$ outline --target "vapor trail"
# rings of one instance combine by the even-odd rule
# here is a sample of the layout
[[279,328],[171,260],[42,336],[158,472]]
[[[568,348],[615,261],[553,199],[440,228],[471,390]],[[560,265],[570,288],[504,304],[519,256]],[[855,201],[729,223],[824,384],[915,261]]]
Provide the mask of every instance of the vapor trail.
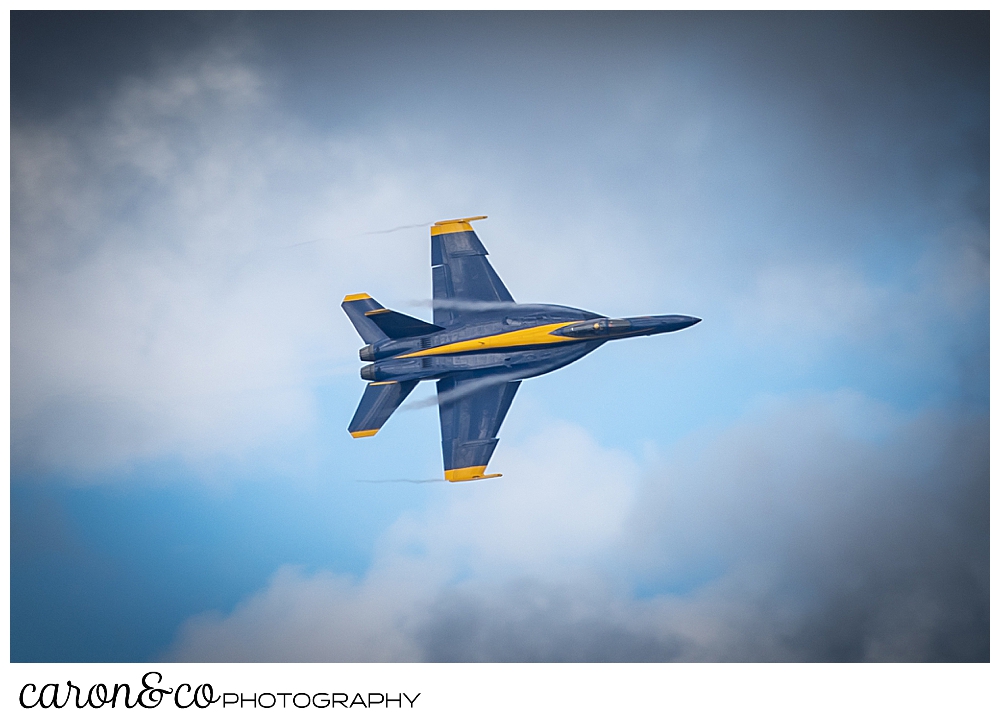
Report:
[[344,241],[368,236],[386,234],[402,230],[425,227],[429,227],[432,222],[404,225],[382,230],[370,231],[343,237],[326,237],[297,243],[282,247],[286,249],[328,241],[333,241],[340,240]]
[[360,479],[355,481],[362,483],[378,484],[389,483],[401,483],[422,484],[444,482],[448,482],[443,478],[413,479],[403,478],[396,478],[394,479]]
[[530,311],[532,306],[543,306],[539,304],[519,304],[515,302],[497,302],[475,301],[452,299],[417,299],[406,302],[412,306],[429,308],[450,309],[468,311],[503,310],[517,307],[520,311]]
[[490,376],[462,386],[443,394],[439,393],[431,396],[405,403],[400,407],[398,411],[411,411],[457,400],[491,386],[495,386],[519,379],[519,375],[512,373],[511,374]]

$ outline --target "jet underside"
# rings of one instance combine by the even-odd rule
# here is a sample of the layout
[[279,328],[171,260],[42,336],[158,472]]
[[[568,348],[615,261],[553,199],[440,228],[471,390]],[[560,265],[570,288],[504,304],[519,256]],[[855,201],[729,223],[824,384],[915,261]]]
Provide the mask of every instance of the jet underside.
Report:
[[432,273],[434,285],[434,324],[385,309],[365,293],[346,296],[343,307],[367,345],[360,350],[361,360],[371,362],[361,369],[361,377],[370,382],[348,430],[356,437],[373,436],[421,380],[437,380],[446,480],[457,481],[488,478],[484,471],[498,440],[497,433],[521,380],[551,372],[579,359],[610,340],[680,330],[701,320],[694,317],[675,315],[611,319],[592,312],[558,305],[516,304],[486,258],[487,253],[469,223],[476,218],[440,222],[432,227]]
[[[471,320],[461,327],[410,339],[393,341],[381,347],[375,355],[376,361],[362,370],[362,377],[371,381],[397,381],[434,380],[457,374],[476,377],[497,376],[507,380],[524,379],[548,373],[579,359],[605,343],[608,339],[580,340],[567,338],[556,343],[532,344],[529,340],[491,341],[519,329],[533,329],[540,326],[599,318],[597,314],[561,306],[511,305],[500,320],[491,316]],[[479,350],[448,350],[459,343],[498,343]]]

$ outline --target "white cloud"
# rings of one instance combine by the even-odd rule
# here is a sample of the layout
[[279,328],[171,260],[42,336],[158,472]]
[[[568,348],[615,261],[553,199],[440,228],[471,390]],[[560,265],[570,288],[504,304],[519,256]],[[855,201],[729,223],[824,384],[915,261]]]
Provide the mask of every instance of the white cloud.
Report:
[[821,262],[765,265],[755,270],[751,288],[731,301],[735,334],[750,346],[806,361],[826,356],[830,349],[859,348],[900,365],[925,365],[947,363],[954,350],[948,345],[968,327],[972,314],[983,310],[988,288],[988,261],[982,252],[981,230],[967,229],[962,232],[948,230],[922,251],[913,263],[881,281],[865,271],[856,259],[825,260]]
[[438,596],[456,581],[535,575],[552,580],[575,580],[586,573],[587,562],[601,555],[623,535],[640,469],[626,453],[600,448],[583,430],[560,422],[548,426],[521,446],[498,452],[491,466],[504,474],[490,484],[443,485],[441,497],[426,510],[405,514],[386,531],[379,542],[375,564],[364,579],[356,582],[322,572],[312,575],[288,567],[278,571],[267,588],[244,603],[231,616],[203,615],[186,624],[171,655],[181,659],[296,659],[303,654],[310,660],[414,660],[422,655],[415,637]]
[[515,160],[473,154],[485,167],[446,162],[447,137],[398,125],[362,133],[323,130],[286,114],[276,103],[270,81],[229,53],[217,52],[191,58],[150,77],[129,79],[103,106],[43,123],[16,123],[12,130],[12,441],[16,464],[92,477],[136,462],[172,455],[196,467],[217,456],[234,458],[299,437],[315,423],[313,386],[329,374],[356,374],[357,336],[338,308],[343,294],[366,291],[393,306],[429,297],[428,237],[423,228],[371,236],[372,231],[484,210],[494,217],[482,230],[497,266],[519,299],[599,306],[599,297],[635,288],[638,305],[659,280],[637,247],[617,245],[614,264],[606,265],[607,238],[625,229],[621,211],[591,205],[587,215],[563,226],[571,211],[558,193],[556,209],[503,213],[535,190],[510,188]]
[[[272,80],[229,52],[200,54],[145,78],[129,79],[102,106],[44,123],[16,122],[12,129],[12,444],[16,464],[90,474],[172,454],[193,465],[211,456],[234,457],[300,437],[315,424],[314,387],[325,376],[356,373],[357,337],[337,307],[342,294],[365,291],[392,305],[429,297],[428,240],[422,228],[374,236],[366,232],[467,213],[489,213],[481,231],[497,268],[518,300],[564,303],[614,314],[673,311],[711,317],[703,329],[724,329],[728,317],[747,350],[815,359],[829,342],[869,343],[898,355],[939,360],[950,353],[938,332],[942,297],[949,311],[965,314],[985,297],[985,261],[974,240],[919,264],[914,288],[873,282],[846,259],[775,265],[776,249],[799,241],[779,235],[761,258],[731,253],[732,240],[714,236],[727,228],[705,223],[712,206],[694,200],[705,187],[688,186],[663,212],[640,212],[647,196],[625,194],[614,178],[574,177],[543,189],[523,165],[534,149],[510,153],[486,141],[470,144],[459,157],[446,125],[428,129],[402,115],[363,132],[326,129],[279,106]],[[713,121],[707,105],[696,103],[667,113],[667,127],[700,139]],[[714,155],[686,161],[669,175],[681,177],[694,167],[722,168]],[[534,159],[552,174],[559,153]]]
[[286,662],[360,662],[413,660],[419,653],[412,642],[398,629],[403,611],[393,597],[385,595],[387,591],[377,584],[356,587],[350,580],[321,572],[308,577],[295,568],[285,567],[277,572],[266,589],[240,605],[225,621],[215,613],[200,616],[186,622],[181,633],[184,641],[176,653],[179,659],[243,661],[266,660]]
[[299,435],[315,420],[311,386],[332,373],[355,373],[356,335],[337,307],[344,293],[390,289],[401,299],[427,295],[426,232],[357,238],[357,234],[422,219],[435,205],[431,196],[448,192],[456,175],[441,174],[431,192],[410,163],[397,163],[392,140],[324,136],[279,113],[269,98],[266,83],[247,65],[215,55],[148,79],[132,79],[93,117],[82,114],[43,125],[15,125],[12,131],[12,406],[15,458],[21,463],[85,473],[112,469],[140,459],[175,453],[190,463],[216,454],[235,455]]
[[[560,423],[547,425],[522,445],[509,444],[495,464],[506,476],[490,482],[442,487],[439,500],[424,511],[405,515],[382,537],[372,568],[358,581],[283,568],[267,586],[228,615],[206,614],[184,625],[167,657],[183,660],[708,660],[971,659],[983,653],[974,633],[983,610],[986,525],[972,524],[962,509],[988,495],[988,459],[982,458],[984,427],[939,416],[906,417],[853,392],[768,401],[732,428],[687,438],[644,469],[622,451],[602,448],[580,430]],[[949,627],[961,628],[959,647],[944,650],[940,638]],[[949,552],[941,553],[936,539],[949,539]],[[856,431],[857,418],[867,419],[867,429]]]
[[[15,465],[92,477],[142,461],[173,456],[196,468],[210,460],[234,460],[305,437],[316,426],[315,386],[332,375],[356,375],[358,338],[338,307],[342,294],[366,291],[393,306],[429,297],[428,240],[423,228],[370,236],[365,233],[465,213],[489,213],[480,229],[496,267],[518,300],[564,303],[615,315],[665,311],[699,314],[709,322],[695,331],[724,342],[728,354],[756,354],[811,363],[833,348],[862,349],[912,365],[951,365],[949,313],[965,320],[987,294],[982,233],[975,225],[953,229],[919,259],[908,280],[875,281],[844,256],[825,253],[775,263],[777,250],[801,241],[779,233],[761,256],[729,254],[737,245],[704,217],[713,206],[693,202],[707,187],[688,186],[663,209],[645,207],[646,195],[627,196],[595,175],[567,179],[567,186],[541,188],[525,174],[523,154],[463,135],[461,161],[456,163],[448,126],[428,130],[395,118],[359,132],[323,127],[280,106],[271,79],[233,55],[197,55],[146,78],[132,78],[98,108],[41,124],[15,123],[12,129],[11,370],[12,447]],[[685,138],[721,121],[702,103],[672,109],[667,126]],[[672,168],[667,178],[682,177],[690,165],[708,164],[718,175],[721,161],[707,151]]]
[[520,446],[509,444],[498,450],[490,466],[504,475],[493,484],[467,484],[447,491],[446,504],[400,520],[386,534],[387,555],[416,545],[426,551],[427,556],[475,571],[482,568],[537,572],[573,568],[590,559],[621,535],[640,470],[630,456],[620,451],[600,448],[582,429],[563,423],[551,424]]

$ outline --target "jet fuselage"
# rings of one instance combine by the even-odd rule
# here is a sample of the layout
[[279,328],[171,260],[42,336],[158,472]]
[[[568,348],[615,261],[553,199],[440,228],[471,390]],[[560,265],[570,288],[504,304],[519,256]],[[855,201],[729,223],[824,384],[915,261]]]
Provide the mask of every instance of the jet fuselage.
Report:
[[506,380],[520,380],[551,372],[583,357],[609,340],[670,332],[689,327],[701,320],[695,317],[680,315],[648,316],[614,319],[583,310],[558,305],[508,304],[494,306],[477,314],[467,316],[467,324],[417,337],[384,340],[362,348],[359,353],[361,360],[372,362],[361,369],[361,377],[367,381],[379,382],[432,380],[463,372],[474,372],[477,377],[498,375]]

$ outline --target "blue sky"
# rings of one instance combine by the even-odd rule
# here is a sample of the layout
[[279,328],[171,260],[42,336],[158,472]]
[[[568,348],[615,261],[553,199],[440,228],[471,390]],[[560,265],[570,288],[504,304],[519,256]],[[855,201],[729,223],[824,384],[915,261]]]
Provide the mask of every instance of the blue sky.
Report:
[[[11,659],[18,661],[255,660],[975,660],[988,659],[988,409],[988,16],[983,15],[855,14],[13,14],[12,19],[11,366]],[[517,300],[568,304],[612,315],[684,312],[706,321],[679,334],[610,344],[570,367],[521,385],[490,468],[505,477],[464,486],[428,482],[442,475],[433,387],[419,388],[376,438],[352,441],[345,429],[361,394],[357,336],[338,306],[344,294],[366,291],[388,307],[430,318],[429,222],[473,214],[494,266]]]

